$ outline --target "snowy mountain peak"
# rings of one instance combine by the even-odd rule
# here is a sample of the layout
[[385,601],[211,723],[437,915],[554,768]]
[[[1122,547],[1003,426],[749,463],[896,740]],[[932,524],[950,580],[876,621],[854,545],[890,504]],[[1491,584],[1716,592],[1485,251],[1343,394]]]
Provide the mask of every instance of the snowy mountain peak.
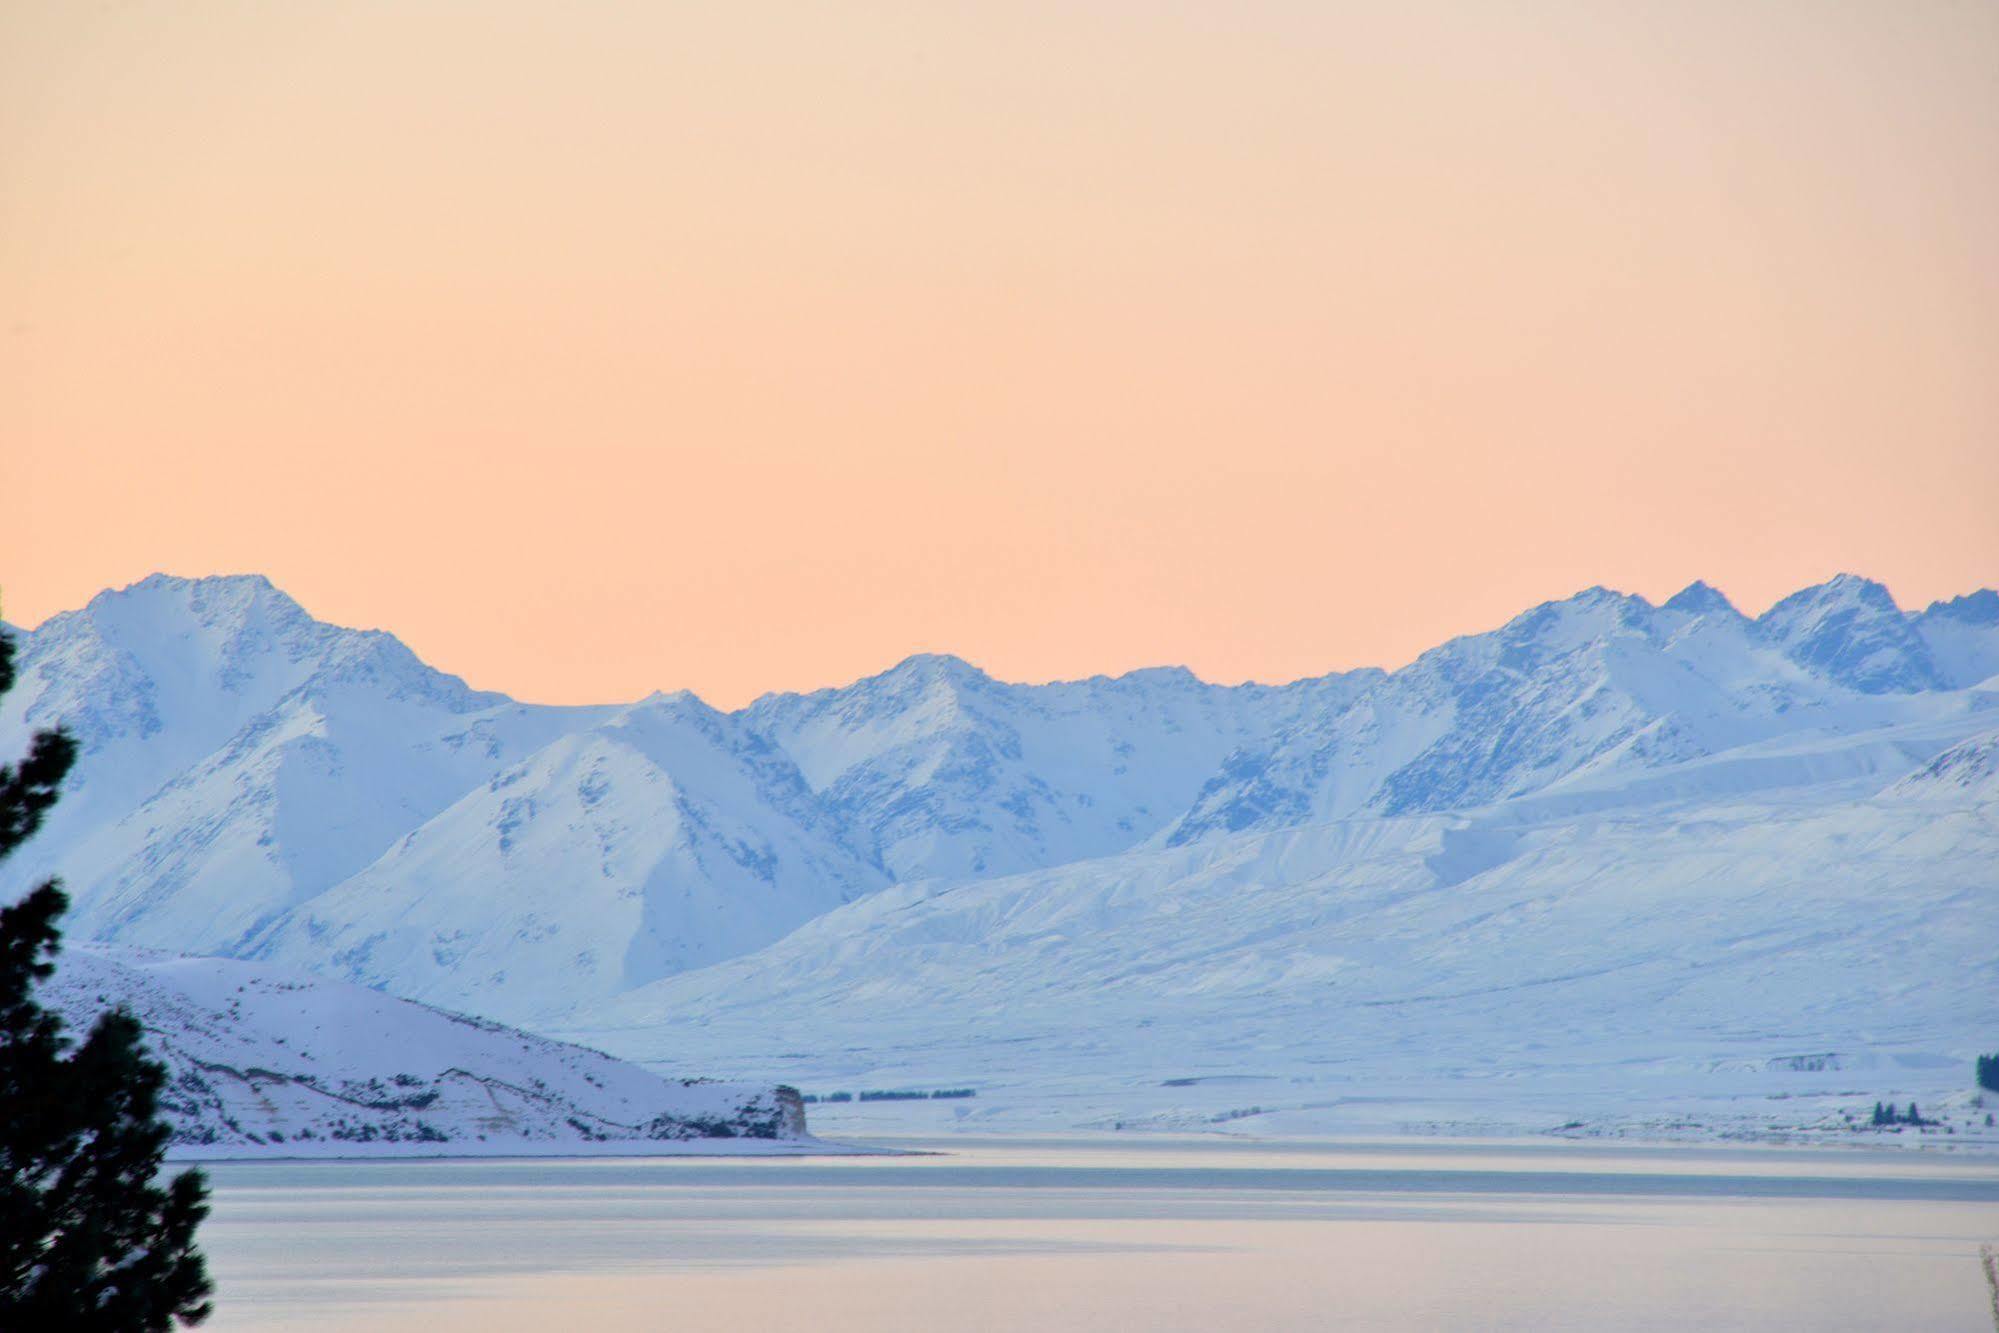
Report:
[[1654,609],[1644,598],[1594,585],[1567,598],[1545,602],[1515,617],[1498,632],[1501,640],[1515,644],[1534,642],[1558,649],[1574,647],[1622,629],[1648,629]]
[[1724,594],[1705,581],[1695,580],[1663,604],[1662,610],[1692,615],[1718,615],[1736,617],[1741,614]]
[[282,637],[293,632],[330,629],[311,618],[295,600],[277,588],[265,575],[222,575],[194,578],[155,573],[123,588],[101,591],[82,609],[52,617],[37,634],[58,633],[72,622],[83,622],[112,640],[140,639],[162,628],[162,622],[184,620],[189,629],[221,634],[232,640],[265,636]]
[[918,652],[908,656],[882,675],[918,675],[928,677],[940,675],[961,678],[991,679],[983,671],[968,661],[953,654],[930,652]]
[[1764,635],[1782,648],[1792,660],[1851,689],[1867,694],[1906,693],[1945,686],[1925,643],[1883,584],[1851,574],[1841,574],[1828,582],[1804,589],[1779,601],[1755,622]]
[[888,669],[841,686],[823,688],[806,693],[774,692],[759,697],[744,712],[750,718],[836,707],[849,713],[874,710],[886,706],[900,707],[917,700],[928,700],[934,708],[953,709],[961,696],[982,693],[1000,684],[971,663],[949,654],[921,653],[909,656]]
[[712,706],[691,691],[655,691],[618,712],[619,718],[632,718],[650,715],[681,718],[712,724],[728,716]]
[[1919,615],[1921,619],[1939,619],[1980,626],[1999,626],[1999,592],[1992,589],[1982,589],[1946,601],[1940,600],[1934,602]]
[[1888,588],[1880,582],[1850,573],[1840,573],[1825,582],[1799,589],[1779,601],[1758,620],[1765,625],[1787,624],[1812,615],[1824,616],[1846,610],[1865,610],[1871,613],[1899,616],[1903,613]]
[[1935,602],[1923,612],[1910,618],[1945,684],[1953,690],[1975,686],[1999,677],[1999,592],[1985,589],[1950,600]]
[[983,689],[996,684],[992,677],[968,661],[950,654],[922,653],[909,656],[889,670],[859,683],[894,690],[920,689],[925,690],[943,686],[955,691]]
[[298,604],[262,573],[220,574],[187,577],[156,571],[122,588],[103,590],[92,599],[92,604],[129,598],[136,595],[198,596],[241,601],[269,599],[300,611]]
[[1137,668],[1115,676],[1104,674],[1095,675],[1080,683],[1102,687],[1124,685],[1140,688],[1159,688],[1181,690],[1206,688],[1206,684],[1190,669],[1181,664]]
[[265,705],[306,684],[362,683],[401,696],[421,697],[461,712],[504,702],[501,696],[471,690],[461,679],[427,666],[397,638],[383,631],[350,629],[318,620],[262,575],[231,575],[192,579],[156,573],[125,588],[99,593],[82,609],[53,616],[29,637],[21,666],[38,679],[39,706],[26,720],[43,726],[59,721],[77,731],[86,750],[123,726],[156,727],[158,706],[178,706],[186,696],[236,695],[249,704]]

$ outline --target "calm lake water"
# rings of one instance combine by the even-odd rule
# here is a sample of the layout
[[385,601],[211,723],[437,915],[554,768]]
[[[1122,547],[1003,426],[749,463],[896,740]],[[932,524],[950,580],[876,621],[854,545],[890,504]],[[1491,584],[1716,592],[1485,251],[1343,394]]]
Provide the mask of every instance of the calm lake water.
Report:
[[220,1291],[213,1329],[745,1330],[1262,1330],[1325,1329],[1994,1330],[1991,1299],[1977,1256],[1980,1242],[1999,1241],[1999,1162],[1913,1154],[1396,1143],[1365,1145],[951,1139],[926,1156],[716,1161],[656,1159],[225,1164],[211,1167],[216,1209],[203,1234]]

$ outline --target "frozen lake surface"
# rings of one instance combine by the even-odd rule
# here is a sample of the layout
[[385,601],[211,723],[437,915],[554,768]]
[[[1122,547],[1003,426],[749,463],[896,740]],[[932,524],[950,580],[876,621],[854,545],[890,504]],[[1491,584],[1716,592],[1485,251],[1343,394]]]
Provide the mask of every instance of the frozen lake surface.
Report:
[[1978,1245],[1999,1240],[1999,1160],[1941,1153],[1600,1147],[1583,1144],[1213,1142],[1105,1137],[1097,1140],[966,1140],[897,1144],[937,1155],[732,1161],[653,1159],[240,1163],[214,1165],[215,1211],[203,1234],[220,1291],[213,1329],[629,1330],[1174,1329],[1915,1329],[1988,1333],[1995,1326]]

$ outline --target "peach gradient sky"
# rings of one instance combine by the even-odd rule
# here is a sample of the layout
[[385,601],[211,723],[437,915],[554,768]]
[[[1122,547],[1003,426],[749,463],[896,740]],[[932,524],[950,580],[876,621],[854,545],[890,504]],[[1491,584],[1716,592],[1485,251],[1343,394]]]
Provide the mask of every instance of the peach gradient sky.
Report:
[[1751,608],[1845,568],[1878,576],[1911,605],[1999,580],[1999,10],[1991,3],[1186,3],[1116,0],[972,4],[138,3],[0,3],[0,579],[9,618],[26,625],[149,572],[264,571],[326,619],[391,628],[435,664],[527,698],[600,701],[685,685],[720,703],[854,678],[918,649],[953,651],[1018,680],[1183,661],[1212,679],[1274,679],[1408,657],[1593,582],[1659,597],[1704,576]]

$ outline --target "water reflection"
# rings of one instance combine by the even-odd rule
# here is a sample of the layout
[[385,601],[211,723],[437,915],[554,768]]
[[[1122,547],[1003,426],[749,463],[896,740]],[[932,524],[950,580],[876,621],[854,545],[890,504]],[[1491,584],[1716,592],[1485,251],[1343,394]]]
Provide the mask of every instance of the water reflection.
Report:
[[217,1207],[206,1236],[222,1292],[215,1328],[530,1328],[565,1319],[578,1329],[740,1329],[759,1319],[818,1329],[1379,1328],[1989,1328],[1976,1244],[1999,1234],[1999,1163],[1892,1155],[1596,1149],[1573,1145],[1280,1145],[1112,1141],[949,1142],[947,1155],[732,1162],[643,1160],[229,1164],[214,1168]]

